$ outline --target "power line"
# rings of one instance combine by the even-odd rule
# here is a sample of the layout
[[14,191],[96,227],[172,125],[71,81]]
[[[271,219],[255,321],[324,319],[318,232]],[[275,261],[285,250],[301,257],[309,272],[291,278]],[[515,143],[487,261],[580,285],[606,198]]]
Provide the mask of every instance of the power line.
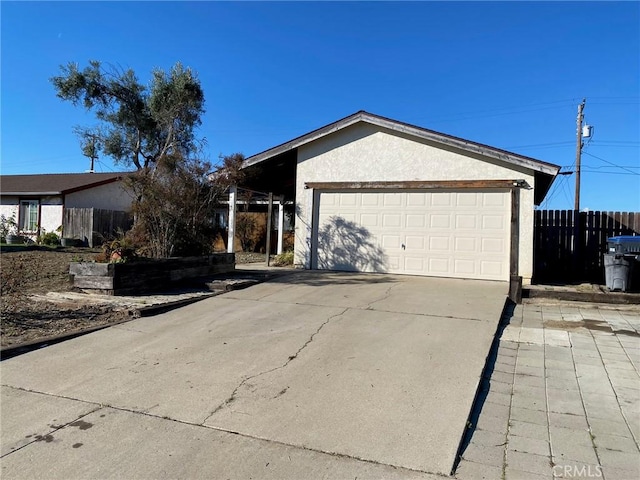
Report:
[[630,173],[634,175],[640,175],[640,173],[635,172],[625,167],[616,164],[600,157],[594,155],[587,152],[584,152],[584,154],[592,157],[602,161],[610,165],[620,169],[625,170]]
[[428,119],[429,123],[433,124],[453,122],[456,121],[474,119],[485,118],[525,113],[541,111],[555,109],[564,108],[571,105],[563,105],[559,106],[547,107],[539,108],[518,110],[499,113],[494,113],[481,115],[475,114],[467,114],[463,113],[448,117],[432,118]]
[[[568,186],[569,176],[562,176],[558,181],[553,183],[552,190],[545,198],[543,204],[543,208],[548,208],[549,204],[561,193],[567,196],[565,190],[568,190]],[[572,164],[568,169],[573,169],[575,164]],[[567,203],[571,204],[570,198]]]
[[[611,168],[610,166],[606,165],[596,166],[590,165],[586,167],[589,168],[593,170],[605,168]],[[632,169],[640,169],[640,166],[628,165],[620,165],[619,168]]]
[[572,145],[576,142],[570,141],[561,141],[563,142],[559,142],[545,143],[539,144],[521,145],[504,147],[507,149],[523,148],[536,147],[557,146],[566,145]]
[[633,174],[621,172],[602,172],[600,171],[596,172],[588,170],[583,169],[583,173],[590,173],[605,175],[619,175],[630,176],[639,175],[637,174]]

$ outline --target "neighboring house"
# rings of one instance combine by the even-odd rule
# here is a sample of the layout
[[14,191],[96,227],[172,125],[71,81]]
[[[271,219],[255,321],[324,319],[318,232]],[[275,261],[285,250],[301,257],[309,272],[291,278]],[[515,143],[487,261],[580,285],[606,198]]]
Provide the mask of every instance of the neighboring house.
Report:
[[[520,275],[525,283],[530,283],[533,265],[533,207],[542,201],[559,170],[558,166],[520,155],[361,111],[246,159],[245,164],[248,179],[241,187],[267,192],[295,204],[295,262],[304,268],[378,272],[507,281]],[[230,235],[229,250],[234,248]]]
[[0,213],[6,217],[15,219],[22,234],[33,238],[40,233],[55,231],[63,224],[64,209],[73,208],[89,208],[122,211],[129,211],[133,197],[123,188],[122,179],[126,173],[80,173],[60,174],[0,175]]

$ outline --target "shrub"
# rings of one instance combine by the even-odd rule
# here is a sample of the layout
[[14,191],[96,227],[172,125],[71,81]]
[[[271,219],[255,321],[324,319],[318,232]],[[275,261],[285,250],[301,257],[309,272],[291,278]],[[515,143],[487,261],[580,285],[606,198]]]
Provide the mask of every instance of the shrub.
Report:
[[117,239],[103,243],[102,248],[102,252],[95,257],[95,261],[101,263],[121,263],[132,260],[137,257],[136,247],[134,242],[131,237],[121,232],[120,231]]
[[37,243],[39,244],[51,246],[55,246],[60,244],[60,240],[56,233],[52,232],[48,232],[41,235],[37,238]]
[[273,261],[273,265],[276,266],[289,266],[293,265],[294,259],[294,252],[292,251],[288,251],[283,253],[276,256]]
[[15,214],[10,217],[6,217],[5,215],[0,215],[0,237],[4,239],[7,235],[12,234],[17,234],[17,224],[15,218]]
[[216,210],[229,186],[235,184],[240,175],[239,171],[244,157],[238,154],[222,158],[222,166],[212,174],[212,164],[201,159],[167,155],[159,159],[154,169],[143,169],[127,177],[128,186],[133,193],[135,199],[132,209],[135,219],[132,235],[142,241],[140,245],[148,256],[157,258],[177,256],[187,256],[209,254],[213,249],[213,241],[218,229],[212,220],[215,216]]

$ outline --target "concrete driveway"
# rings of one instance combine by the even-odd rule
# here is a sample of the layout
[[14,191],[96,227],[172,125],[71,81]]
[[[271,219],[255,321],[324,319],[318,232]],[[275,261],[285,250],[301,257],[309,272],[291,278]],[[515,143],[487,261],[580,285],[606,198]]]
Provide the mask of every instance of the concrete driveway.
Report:
[[296,272],[244,290],[227,293],[162,315],[139,319],[5,361],[1,363],[2,478],[435,478],[432,474],[449,475],[483,367],[506,299],[507,283],[384,275],[319,272]]

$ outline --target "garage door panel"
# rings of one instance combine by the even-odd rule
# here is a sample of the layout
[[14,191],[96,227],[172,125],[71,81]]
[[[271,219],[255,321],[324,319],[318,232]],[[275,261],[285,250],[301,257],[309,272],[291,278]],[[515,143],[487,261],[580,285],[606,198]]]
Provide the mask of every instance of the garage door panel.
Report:
[[422,195],[427,195],[429,200],[428,205],[435,207],[447,207],[453,205],[453,194],[446,192],[438,192],[436,193],[428,193]]
[[503,216],[497,215],[482,215],[482,228],[488,230],[498,230],[502,231],[505,227],[505,220]]
[[423,207],[427,205],[427,196],[423,193],[407,193],[407,207]]
[[379,195],[367,195],[361,197],[361,205],[364,207],[376,207],[381,205],[381,199]]
[[425,270],[425,260],[423,257],[413,256],[406,256],[404,263],[404,270],[408,273],[415,273],[419,274]]
[[327,194],[323,194],[322,199],[323,202],[325,207],[329,207],[334,205],[338,202],[339,194],[331,193],[325,193]]
[[450,270],[449,264],[449,260],[445,258],[429,258],[427,263],[428,267],[428,271],[433,272],[433,274],[440,274],[443,276],[447,274]]
[[480,273],[485,276],[499,277],[504,275],[505,267],[502,263],[497,261],[481,260],[480,263]]
[[451,219],[449,214],[431,214],[429,220],[429,224],[432,229],[449,229],[451,226]]
[[360,222],[363,226],[367,227],[374,228],[379,226],[379,217],[377,214],[373,213],[372,214],[362,213],[360,216]]
[[383,205],[386,207],[397,207],[402,206],[402,200],[403,194],[399,193],[384,193],[383,196]]
[[446,237],[430,236],[428,237],[429,243],[429,249],[433,251],[450,251],[450,239],[448,236]]
[[455,224],[457,229],[470,229],[475,230],[477,227],[477,216],[473,214],[455,214]]
[[501,238],[482,238],[481,241],[481,253],[494,253],[499,254],[505,250],[505,241]]
[[382,225],[383,227],[387,227],[396,228],[401,226],[401,214],[383,214],[383,220]]
[[460,193],[456,194],[456,206],[463,207],[477,207],[479,202],[478,201],[478,194],[474,192],[467,193]]
[[412,251],[416,250],[423,251],[425,247],[425,236],[413,236],[407,235],[405,241],[406,249],[412,252]]
[[476,271],[475,259],[458,259],[460,258],[454,260],[454,272],[458,275],[473,275]]
[[406,214],[406,228],[424,228],[426,224],[425,214]]
[[350,207],[357,206],[358,202],[358,197],[354,195],[348,194],[340,194],[339,197],[339,202],[340,206],[345,207]]
[[393,235],[383,234],[379,237],[381,238],[381,243],[382,247],[386,248],[399,249],[401,245],[400,235]]
[[483,206],[488,207],[505,207],[507,204],[507,196],[503,193],[491,192],[487,192],[482,195],[482,202]]
[[389,255],[388,257],[388,261],[389,271],[397,271],[401,270],[402,265],[401,264],[401,260],[400,256],[394,255]]
[[[363,238],[357,239],[353,236],[346,241],[355,241],[357,245],[342,249],[332,245],[319,246],[316,232],[317,249],[330,248],[335,251],[317,252],[315,263],[318,268],[345,269],[367,271],[374,271],[496,280],[508,280],[510,196],[505,190],[500,192],[486,191],[461,192],[449,191],[399,191],[395,192],[371,191],[320,192],[318,206],[319,230],[326,234],[322,226],[340,219],[353,223],[359,228],[353,231]],[[355,260],[349,261],[348,255],[355,255]],[[349,232],[342,230],[341,235],[349,236]],[[341,228],[349,228],[341,222]]]
[[454,248],[455,252],[470,253],[477,253],[477,243],[475,238],[466,237],[458,237],[454,239],[455,248]]

